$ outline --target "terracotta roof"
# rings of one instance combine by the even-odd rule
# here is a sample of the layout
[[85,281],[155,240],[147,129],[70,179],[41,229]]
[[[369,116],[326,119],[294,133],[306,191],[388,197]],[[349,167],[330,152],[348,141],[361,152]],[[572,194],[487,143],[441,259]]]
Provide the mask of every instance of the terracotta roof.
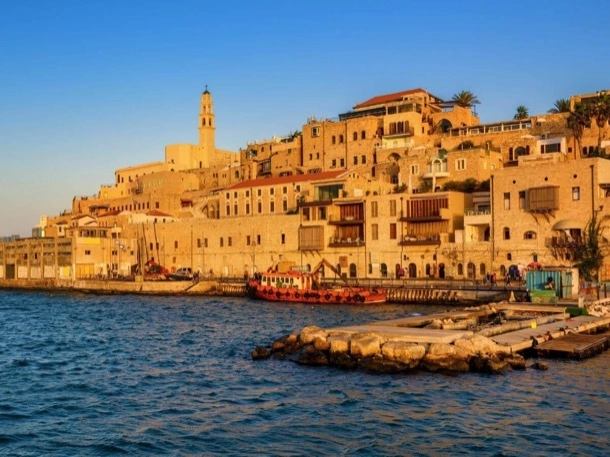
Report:
[[97,217],[99,218],[112,216],[116,216],[120,214],[122,212],[119,210],[115,210],[113,211],[109,211]]
[[147,216],[160,217],[173,217],[172,215],[162,212],[158,210],[154,209],[146,213]]
[[405,96],[414,94],[420,92],[427,92],[420,88],[414,89],[388,94],[376,96],[362,103],[356,105],[353,109],[358,109],[390,102],[402,100]]
[[335,179],[340,178],[349,171],[345,170],[335,170],[333,171],[328,171],[317,173],[302,174],[277,177],[253,179],[240,182],[226,188],[228,190],[256,187],[270,186],[274,185],[287,184]]

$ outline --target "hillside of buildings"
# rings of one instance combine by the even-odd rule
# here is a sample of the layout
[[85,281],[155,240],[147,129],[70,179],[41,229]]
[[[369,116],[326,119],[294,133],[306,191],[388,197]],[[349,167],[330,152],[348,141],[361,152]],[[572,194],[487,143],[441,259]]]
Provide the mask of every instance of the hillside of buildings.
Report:
[[[49,278],[129,277],[153,262],[173,271],[185,266],[205,274],[231,276],[252,275],[284,260],[304,269],[326,258],[346,276],[362,278],[396,277],[481,278],[492,272],[503,278],[510,270],[535,265],[571,268],[582,262],[582,245],[591,241],[591,220],[598,221],[598,251],[605,254],[604,222],[610,211],[610,163],[605,156],[610,144],[610,101],[605,92],[577,95],[557,102],[553,111],[531,116],[522,105],[511,119],[482,125],[475,111],[476,96],[465,91],[446,101],[420,88],[375,96],[332,119],[308,118],[290,134],[245,144],[238,152],[216,149],[213,97],[207,89],[201,94],[197,144],[167,144],[163,160],[117,169],[113,185],[102,185],[96,195],[75,197],[70,208],[59,215],[44,216],[29,240],[8,240],[0,245],[0,278]],[[610,263],[604,255],[594,269],[602,280],[610,278]]]

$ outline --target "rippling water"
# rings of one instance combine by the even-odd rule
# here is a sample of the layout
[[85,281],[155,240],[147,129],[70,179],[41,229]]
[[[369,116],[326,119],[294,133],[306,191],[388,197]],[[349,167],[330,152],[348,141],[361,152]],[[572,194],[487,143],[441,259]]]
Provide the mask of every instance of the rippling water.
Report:
[[268,344],[277,337],[308,325],[332,326],[395,318],[415,312],[428,313],[438,309],[414,306],[332,307],[268,304],[241,299],[80,295],[0,291],[0,455],[268,455],[294,456],[325,455],[365,456],[406,455],[607,455],[610,451],[610,353],[582,362],[549,361],[549,372],[530,370],[499,376],[471,374],[455,376],[423,373],[411,375],[376,375],[325,368],[301,367],[286,361],[251,361],[250,353],[256,344]]

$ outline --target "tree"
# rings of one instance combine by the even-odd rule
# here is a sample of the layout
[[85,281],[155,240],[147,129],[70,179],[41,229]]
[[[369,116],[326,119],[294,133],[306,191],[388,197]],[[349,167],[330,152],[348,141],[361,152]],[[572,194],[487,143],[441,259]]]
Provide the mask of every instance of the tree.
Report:
[[517,107],[516,114],[514,115],[514,119],[516,120],[520,120],[529,118],[529,114],[528,109],[523,105],[521,105]]
[[603,263],[604,255],[601,245],[603,241],[603,229],[601,225],[602,220],[598,220],[595,212],[585,227],[581,242],[577,244],[574,250],[574,260],[578,268],[580,277],[588,281],[597,280],[599,271]]
[[553,108],[549,109],[547,113],[559,113],[570,112],[570,100],[568,99],[563,99],[563,98],[555,101]]
[[587,103],[589,109],[589,113],[592,119],[595,119],[595,121],[599,130],[598,135],[598,143],[597,147],[598,151],[601,151],[602,134],[602,130],[610,118],[610,97],[606,91],[599,91],[596,100]]
[[459,106],[464,108],[471,107],[476,104],[480,103],[478,99],[472,92],[463,90],[463,91],[453,95],[452,100],[454,102]]
[[588,106],[579,102],[575,104],[574,109],[567,118],[567,127],[572,131],[578,147],[578,151],[581,151],[581,141],[583,134],[585,128],[590,128],[591,124],[591,117]]

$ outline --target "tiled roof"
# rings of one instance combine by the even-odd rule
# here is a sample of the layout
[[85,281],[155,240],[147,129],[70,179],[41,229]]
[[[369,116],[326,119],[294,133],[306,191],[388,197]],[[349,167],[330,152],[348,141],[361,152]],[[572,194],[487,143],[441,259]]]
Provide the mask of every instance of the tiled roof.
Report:
[[302,174],[277,177],[253,179],[240,182],[226,188],[227,189],[238,189],[256,187],[268,186],[316,181],[320,181],[340,178],[342,175],[347,173],[347,170],[336,170],[332,171],[328,171],[317,173]]
[[105,217],[116,216],[120,214],[122,212],[119,210],[115,210],[113,211],[109,211],[97,217],[100,218]]
[[355,106],[354,109],[358,109],[373,106],[390,102],[402,100],[405,96],[414,94],[420,92],[427,92],[420,88],[414,89],[388,94],[376,96],[366,101]]

